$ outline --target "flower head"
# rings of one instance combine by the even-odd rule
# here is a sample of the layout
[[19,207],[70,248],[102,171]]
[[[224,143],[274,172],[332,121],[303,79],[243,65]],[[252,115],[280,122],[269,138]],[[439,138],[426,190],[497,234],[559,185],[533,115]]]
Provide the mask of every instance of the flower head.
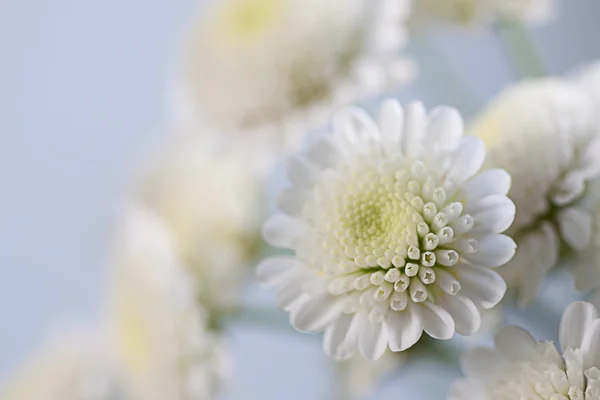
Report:
[[90,329],[70,328],[55,333],[23,364],[16,371],[7,381],[5,387],[1,388],[0,395],[1,399],[20,400],[111,400],[117,391],[118,384],[117,377],[108,340],[98,331]]
[[510,326],[503,328],[495,337],[495,348],[476,348],[467,352],[463,359],[463,370],[467,378],[456,382],[452,387],[449,398],[453,400],[489,400],[556,399],[566,400],[595,399],[600,396],[600,320],[596,309],[591,303],[576,302],[569,305],[565,311],[560,325],[559,340],[563,353],[559,352],[552,342],[536,342],[529,333],[519,328]]
[[521,20],[526,22],[535,23],[545,22],[553,18],[556,6],[555,0],[418,0],[413,3],[413,12],[411,18],[411,24],[417,26],[438,23],[462,26],[469,26],[487,24],[491,23],[500,18]]
[[361,109],[344,110],[334,118],[334,134],[314,143],[306,153],[291,156],[288,161],[288,175],[293,186],[282,193],[278,200],[279,208],[286,214],[273,216],[264,226],[264,237],[273,246],[293,249],[297,255],[292,259],[277,257],[265,260],[259,267],[259,275],[264,282],[279,286],[277,300],[279,307],[291,313],[291,324],[298,330],[313,332],[325,331],[324,348],[330,356],[340,359],[351,357],[357,349],[367,358],[378,359],[388,346],[393,351],[403,351],[418,341],[424,329],[433,338],[448,339],[456,332],[468,335],[480,329],[480,309],[492,308],[504,296],[505,282],[489,268],[505,264],[515,252],[514,241],[500,233],[509,227],[514,217],[514,205],[506,196],[510,183],[510,176],[500,169],[477,174],[485,155],[483,143],[475,137],[464,137],[461,117],[455,110],[441,107],[427,115],[421,103],[412,104],[404,111],[396,101],[388,101],[382,107],[377,124]]
[[586,96],[576,87],[569,82],[550,79],[543,79],[519,84],[508,89],[489,105],[482,115],[474,122],[471,131],[486,143],[488,154],[485,166],[489,168],[504,168],[511,174],[513,182],[508,196],[515,202],[517,210],[515,220],[509,232],[519,245],[517,255],[507,266],[500,269],[509,286],[519,292],[521,303],[526,303],[533,299],[541,281],[547,271],[556,264],[561,252],[562,240],[573,250],[581,250],[589,245],[592,220],[590,214],[582,206],[582,202],[589,192],[588,185],[600,175],[600,160],[596,155],[600,149],[600,137],[595,117]]
[[399,59],[398,54],[406,42],[403,22],[408,13],[408,0],[221,0],[208,4],[193,28],[185,48],[182,84],[179,88],[182,104],[194,118],[223,130],[264,131],[279,135],[284,134],[283,140],[293,143],[309,129],[320,127],[332,109],[405,82],[412,74],[412,63]]
[[112,294],[112,324],[119,362],[122,367],[127,398],[150,400],[175,399],[213,399],[227,375],[227,358],[219,336],[207,330],[207,313],[196,303],[196,293],[191,279],[187,276],[176,255],[171,237],[158,217],[141,205],[134,203],[125,208],[120,229],[117,233],[115,249]]
[[[226,150],[203,138],[186,137],[179,139],[171,139],[167,144],[162,146],[156,156],[149,159],[138,178],[135,196],[161,219],[167,233],[171,238],[178,261],[196,281],[199,300],[211,315],[228,312],[237,307],[240,301],[244,279],[250,272],[250,268],[260,237],[260,211],[258,203],[262,188],[264,166],[255,163],[265,159],[259,154],[231,144]],[[259,159],[250,161],[248,154]]]

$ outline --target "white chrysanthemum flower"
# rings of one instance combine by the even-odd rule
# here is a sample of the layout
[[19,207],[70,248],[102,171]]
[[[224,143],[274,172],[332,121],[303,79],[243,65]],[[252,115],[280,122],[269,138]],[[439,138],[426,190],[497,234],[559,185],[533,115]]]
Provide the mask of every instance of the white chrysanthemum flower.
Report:
[[399,55],[407,40],[403,22],[409,12],[409,0],[221,0],[209,2],[194,25],[185,47],[182,82],[178,88],[183,110],[202,122],[201,126],[217,126],[222,131],[266,131],[273,135],[286,135],[281,139],[293,144],[308,130],[320,127],[334,108],[354,102],[364,97],[404,83],[414,75],[412,63],[402,59]]
[[260,241],[260,226],[261,212],[259,202],[263,190],[264,166],[256,164],[267,159],[260,154],[235,146],[230,146],[226,149],[215,148],[215,144],[201,138],[185,137],[179,140],[173,138],[160,148],[156,156],[149,160],[139,177],[138,197],[161,218],[172,238],[179,261],[195,279],[200,303],[214,316],[235,309],[241,301],[243,280],[250,274],[254,255]]
[[551,79],[544,79],[521,83],[506,90],[494,100],[472,126],[472,133],[482,138],[487,147],[488,155],[485,166],[489,168],[502,168],[507,170],[513,178],[509,196],[515,203],[517,210],[515,220],[508,234],[516,240],[519,246],[516,256],[508,265],[500,269],[509,286],[519,292],[521,303],[527,303],[533,299],[546,272],[558,262],[562,240],[573,250],[583,250],[590,242],[592,218],[581,204],[586,195],[588,183],[600,175],[600,158],[596,157],[600,149],[600,138],[593,110],[585,95],[573,85],[568,82]]
[[112,400],[118,392],[118,384],[108,341],[98,332],[92,330],[71,329],[58,332],[45,342],[42,347],[14,372],[0,391],[0,398],[8,400]]
[[114,256],[114,277],[112,291],[112,319],[119,362],[122,366],[127,398],[149,400],[193,400],[214,399],[228,373],[227,358],[220,338],[207,330],[205,312],[195,301],[195,291],[178,260],[171,237],[158,217],[142,206],[132,204],[124,210],[121,228],[117,235]]
[[463,359],[463,370],[467,378],[456,382],[452,387],[449,398],[453,400],[508,400],[537,399],[560,400],[591,400],[600,399],[600,320],[596,309],[591,303],[575,302],[568,306],[563,315],[560,327],[559,343],[562,349],[561,354],[551,341],[537,342],[525,330],[511,326],[505,327],[495,336],[495,349],[485,348],[476,348],[467,352]]
[[429,25],[437,23],[464,26],[482,25],[491,23],[500,18],[507,19],[513,19],[535,24],[549,21],[554,17],[556,10],[555,0],[419,0],[413,2],[413,14],[410,22],[414,26]]
[[456,332],[469,335],[480,329],[480,309],[492,308],[503,298],[506,287],[501,277],[490,269],[506,263],[515,253],[514,241],[501,233],[510,226],[515,214],[514,204],[506,197],[511,178],[503,169],[477,174],[485,155],[483,143],[475,137],[463,137],[462,119],[456,110],[440,107],[427,116],[421,103],[410,104],[404,113],[398,102],[388,101],[382,107],[377,125],[362,109],[349,109],[334,117],[334,135],[315,142],[306,153],[290,156],[287,169],[292,186],[281,194],[277,204],[285,214],[272,217],[264,226],[264,236],[273,246],[295,250],[296,258],[273,257],[262,262],[258,272],[263,283],[279,285],[277,305],[291,314],[291,324],[300,331],[315,332],[325,331],[324,346],[326,353],[337,359],[350,358],[358,348],[365,358],[378,359],[388,346],[393,351],[401,351],[413,346],[424,331],[434,338],[449,339]]

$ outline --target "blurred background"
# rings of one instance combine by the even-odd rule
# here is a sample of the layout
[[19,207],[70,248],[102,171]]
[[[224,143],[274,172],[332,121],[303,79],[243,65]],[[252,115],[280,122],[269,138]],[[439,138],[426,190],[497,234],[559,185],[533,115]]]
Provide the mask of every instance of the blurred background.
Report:
[[[95,321],[101,313],[105,281],[106,243],[114,207],[135,158],[161,134],[165,118],[167,87],[181,34],[198,6],[198,1],[182,0],[175,2],[146,1],[6,0],[0,1],[0,315],[0,383],[49,330],[71,321]],[[222,397],[228,399],[274,398],[305,399],[330,398],[331,373],[317,337],[290,334],[290,329],[267,329],[234,323],[229,341],[236,374],[233,386]],[[470,104],[458,104],[468,116],[517,76],[504,54],[498,37],[489,30],[467,35],[458,31],[444,31],[412,43],[410,51],[420,62],[424,74],[414,84],[395,94],[402,100],[421,99],[429,107],[442,103],[453,104],[461,102],[440,86],[431,51],[439,52],[451,68],[457,71],[474,97]],[[600,57],[600,3],[596,0],[562,0],[558,21],[532,30],[533,38],[549,74],[563,74],[574,66]],[[460,374],[458,369],[423,358],[380,389],[377,399],[399,399],[414,395],[443,399],[448,383]],[[272,293],[248,288],[248,303],[272,305]],[[557,316],[562,308],[559,296],[555,296]],[[440,386],[429,385],[434,376]]]

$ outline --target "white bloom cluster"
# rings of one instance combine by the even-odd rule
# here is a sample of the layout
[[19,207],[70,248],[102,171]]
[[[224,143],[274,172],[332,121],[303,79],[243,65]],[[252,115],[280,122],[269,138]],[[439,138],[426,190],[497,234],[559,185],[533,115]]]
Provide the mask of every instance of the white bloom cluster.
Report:
[[143,206],[133,203],[124,210],[121,228],[117,236],[114,258],[111,313],[114,338],[124,379],[126,398],[145,400],[162,400],[166,399],[199,400],[214,398],[228,372],[228,361],[220,339],[207,330],[207,315],[195,300],[195,292],[173,249],[174,245],[159,218]]
[[416,27],[438,23],[463,26],[477,26],[489,24],[500,18],[521,20],[530,23],[542,23],[552,19],[556,11],[556,0],[415,0],[413,4],[413,12],[411,18],[411,24]]
[[263,180],[263,165],[257,163],[265,159],[255,151],[249,152],[235,144],[224,150],[205,139],[186,136],[178,140],[172,139],[160,148],[156,156],[151,158],[139,176],[136,197],[161,218],[166,232],[174,244],[174,255],[195,281],[198,293],[198,299],[212,316],[233,310],[239,306],[244,280],[250,272],[251,259],[260,237],[260,223],[261,211],[259,203]]
[[533,299],[546,272],[558,262],[562,241],[578,252],[591,244],[592,217],[583,203],[589,192],[589,183],[600,177],[600,158],[596,157],[600,149],[600,138],[597,120],[589,101],[582,91],[569,82],[552,79],[523,82],[506,90],[494,100],[472,126],[471,131],[485,142],[488,150],[488,156],[485,164],[486,168],[504,168],[511,174],[513,181],[509,194],[517,209],[515,220],[509,232],[519,245],[516,257],[505,267],[500,270],[510,287],[518,291],[521,303],[527,303]]
[[209,2],[192,28],[185,47],[182,78],[178,89],[181,108],[204,126],[216,126],[221,131],[266,131],[273,135],[285,135],[281,140],[294,144],[309,130],[323,125],[333,109],[406,82],[414,75],[412,63],[398,57],[407,40],[403,23],[409,13],[409,0],[224,0]]
[[434,338],[449,339],[456,332],[469,335],[477,331],[481,323],[480,310],[491,308],[503,298],[506,287],[501,277],[489,268],[501,266],[511,259],[515,251],[515,243],[502,233],[513,222],[515,206],[506,196],[510,186],[510,177],[504,170],[491,170],[477,175],[485,155],[483,143],[475,137],[463,137],[462,119],[455,110],[441,107],[427,115],[421,103],[410,104],[405,110],[395,101],[388,101],[382,106],[377,124],[361,109],[351,109],[339,113],[334,120],[334,135],[315,142],[306,153],[290,156],[288,163],[288,175],[293,186],[280,195],[278,206],[286,214],[273,216],[264,227],[264,237],[273,246],[295,250],[295,258],[276,257],[265,260],[259,267],[259,275],[263,282],[279,286],[277,301],[279,307],[291,314],[291,323],[298,330],[312,332],[325,331],[324,345],[326,353],[337,359],[350,358],[358,348],[365,358],[378,359],[388,347],[393,351],[401,351],[413,346],[424,331]]
[[467,352],[463,360],[463,370],[467,377],[453,384],[449,398],[453,400],[511,400],[534,399],[563,400],[595,400],[600,398],[600,320],[596,309],[591,303],[575,302],[568,306],[562,317],[559,339],[562,354],[551,341],[536,342],[528,332],[516,327],[505,327],[496,335],[494,343],[495,348],[476,348]]

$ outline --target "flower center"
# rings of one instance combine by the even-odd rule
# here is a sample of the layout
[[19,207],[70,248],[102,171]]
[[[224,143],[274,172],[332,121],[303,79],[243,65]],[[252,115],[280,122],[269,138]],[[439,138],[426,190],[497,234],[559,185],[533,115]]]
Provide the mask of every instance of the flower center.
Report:
[[[315,241],[306,252],[299,251],[298,256],[310,261],[315,252],[319,252],[319,260],[330,260],[324,265],[317,265],[331,280],[328,291],[334,295],[356,293],[348,307],[348,312],[355,311],[359,304],[372,306],[382,312],[373,318],[379,318],[389,308],[399,311],[405,308],[409,299],[417,303],[427,300],[435,301],[436,291],[433,285],[436,281],[440,289],[455,295],[461,288],[449,269],[458,262],[458,253],[450,246],[457,236],[467,232],[473,225],[472,217],[463,213],[462,203],[451,200],[455,190],[450,182],[443,182],[436,172],[429,171],[421,161],[409,164],[404,160],[383,160],[376,166],[357,161],[347,162],[337,174],[328,177],[315,187],[315,196],[304,210],[304,219],[314,231]],[[471,238],[464,243],[475,251],[477,243]]]
[[224,12],[224,21],[226,21],[226,27],[231,39],[240,42],[254,39],[267,31],[274,21],[276,21],[282,12],[284,7],[284,0],[240,0],[233,2]]

